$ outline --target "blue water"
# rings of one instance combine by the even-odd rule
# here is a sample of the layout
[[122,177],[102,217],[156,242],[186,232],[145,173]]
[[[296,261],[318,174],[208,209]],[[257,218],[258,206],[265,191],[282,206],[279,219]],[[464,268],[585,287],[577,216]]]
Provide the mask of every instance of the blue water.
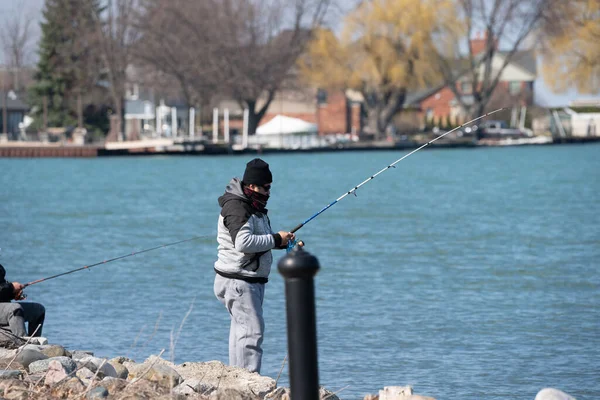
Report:
[[[596,145],[509,148],[425,150],[413,155],[359,189],[357,197],[349,196],[297,232],[322,265],[316,280],[320,382],[346,399],[360,398],[387,385],[412,385],[416,392],[442,399],[532,399],[542,387],[557,387],[583,400],[600,397],[600,148]],[[0,262],[8,271],[8,280],[26,282],[143,249],[203,234],[204,239],[146,253],[35,285],[27,290],[30,300],[43,302],[48,309],[44,336],[71,349],[89,349],[102,356],[127,355],[139,361],[166,348],[164,356],[177,362],[227,360],[228,314],[212,294],[218,208],[216,200],[231,177],[241,175],[248,156],[70,159],[0,159]],[[378,152],[266,155],[275,175],[270,206],[272,228],[289,230],[404,153]],[[274,267],[265,300],[266,335],[263,374],[276,378],[286,353],[285,303],[282,279]],[[279,384],[287,385],[287,369]]]

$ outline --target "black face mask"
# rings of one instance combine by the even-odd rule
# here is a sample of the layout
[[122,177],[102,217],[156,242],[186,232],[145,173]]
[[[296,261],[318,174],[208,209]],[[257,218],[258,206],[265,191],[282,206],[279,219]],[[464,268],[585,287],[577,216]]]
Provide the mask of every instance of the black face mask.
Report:
[[265,211],[266,205],[270,196],[254,191],[248,187],[244,187],[244,193],[251,201],[254,208],[261,212]]

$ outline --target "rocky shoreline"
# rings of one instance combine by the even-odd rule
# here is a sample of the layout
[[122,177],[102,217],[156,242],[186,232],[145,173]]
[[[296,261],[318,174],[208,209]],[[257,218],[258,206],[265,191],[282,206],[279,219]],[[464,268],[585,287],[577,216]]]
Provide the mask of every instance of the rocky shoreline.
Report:
[[[128,400],[162,399],[239,400],[290,400],[290,388],[279,387],[274,379],[236,367],[225,366],[221,361],[173,363],[160,357],[162,353],[152,356],[140,363],[125,357],[104,358],[96,357],[92,351],[68,350],[61,345],[49,344],[45,338],[33,338],[26,342],[2,341],[0,349],[0,397],[7,400],[46,399],[105,399]],[[431,397],[415,395],[411,387],[390,386],[380,390],[378,394],[364,396],[364,400],[436,400]],[[576,400],[556,389],[542,389],[534,400]],[[340,400],[337,394],[321,386],[320,400]]]

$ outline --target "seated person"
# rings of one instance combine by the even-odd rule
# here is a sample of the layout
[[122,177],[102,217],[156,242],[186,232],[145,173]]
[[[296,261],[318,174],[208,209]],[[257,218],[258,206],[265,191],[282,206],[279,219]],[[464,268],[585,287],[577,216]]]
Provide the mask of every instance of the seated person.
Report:
[[[41,336],[42,332],[42,327],[45,317],[45,309],[43,305],[33,302],[13,302],[12,300],[24,300],[23,289],[23,284],[16,282],[10,282],[5,279],[6,272],[3,266],[0,264],[0,326],[8,326],[13,334],[20,337],[35,336]],[[28,322],[28,330],[25,329],[25,322]]]

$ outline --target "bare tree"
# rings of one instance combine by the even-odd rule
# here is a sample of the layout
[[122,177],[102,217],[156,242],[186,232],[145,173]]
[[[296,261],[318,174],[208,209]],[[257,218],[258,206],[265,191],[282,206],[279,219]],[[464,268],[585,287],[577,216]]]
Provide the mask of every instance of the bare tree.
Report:
[[[441,55],[439,61],[441,71],[447,84],[464,110],[472,116],[484,114],[506,68],[524,48],[528,38],[533,35],[544,19],[549,17],[554,0],[458,0],[466,26],[462,38],[457,38],[456,45],[451,52]],[[470,86],[469,102],[455,83],[463,80]],[[471,40],[482,31],[484,37],[478,42],[483,45],[478,49]],[[467,55],[460,54],[461,48],[467,48]],[[506,49],[501,52],[498,46],[502,46]],[[467,41],[460,44],[459,40]],[[496,57],[499,53],[503,57]]]
[[32,40],[32,31],[34,19],[30,14],[25,14],[21,11],[15,11],[15,16],[5,18],[0,28],[0,41],[3,49],[5,62],[10,70],[13,72],[11,88],[18,91],[21,89],[21,69],[28,64],[30,60]]
[[97,19],[97,25],[98,43],[105,70],[106,78],[108,82],[114,108],[114,114],[117,122],[115,127],[111,123],[111,131],[107,140],[114,140],[120,138],[125,139],[123,126],[124,108],[124,102],[127,80],[127,70],[132,60],[132,49],[139,36],[138,32],[135,28],[135,14],[138,8],[137,0],[108,0],[103,15],[99,15]]
[[556,17],[546,21],[541,29],[540,42],[540,54],[543,58],[542,70],[545,81],[554,91],[561,92],[574,87],[581,93],[597,93],[600,89],[600,1],[572,0],[556,4]]
[[205,15],[207,8],[204,2],[191,2],[187,0],[166,1],[162,0],[146,0],[143,10],[138,16],[136,25],[140,35],[139,45],[133,51],[134,61],[144,66],[145,71],[141,79],[151,83],[154,88],[163,86],[169,83],[178,87],[189,105],[195,105],[206,102],[218,89],[218,83],[214,78],[214,72],[206,61],[211,44],[208,37],[198,37],[195,31],[190,29],[190,24],[179,23],[179,19],[182,14],[195,15]]
[[[220,94],[236,100],[242,108],[249,109],[249,132],[253,133],[270,105],[276,92],[289,75],[298,58],[302,54],[314,28],[322,22],[332,0],[149,0],[152,7],[147,7],[144,19],[148,23],[143,31],[147,39],[154,44],[153,51],[148,51],[142,58],[164,72],[177,78],[184,92],[190,101],[203,101],[209,96]],[[168,26],[168,33],[163,27]]]

